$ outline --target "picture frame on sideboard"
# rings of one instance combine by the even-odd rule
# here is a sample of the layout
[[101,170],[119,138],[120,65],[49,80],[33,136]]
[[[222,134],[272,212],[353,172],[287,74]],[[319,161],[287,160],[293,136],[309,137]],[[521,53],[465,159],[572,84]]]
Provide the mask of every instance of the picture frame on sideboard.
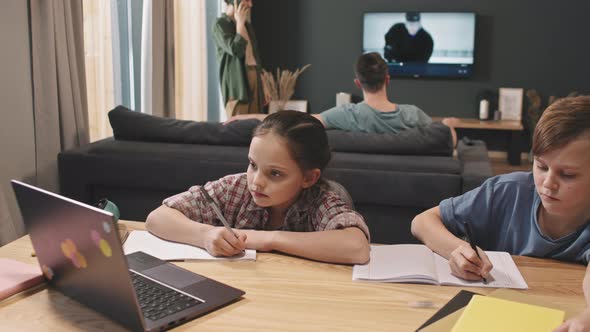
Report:
[[522,118],[522,110],[524,90],[521,88],[499,88],[498,108],[501,113],[501,120],[515,120],[520,121]]

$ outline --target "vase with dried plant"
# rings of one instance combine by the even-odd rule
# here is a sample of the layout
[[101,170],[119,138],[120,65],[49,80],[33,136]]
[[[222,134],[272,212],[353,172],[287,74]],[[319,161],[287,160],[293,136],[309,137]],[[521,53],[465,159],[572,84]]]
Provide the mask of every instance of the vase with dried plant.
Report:
[[[263,89],[266,100],[270,103],[274,104],[272,108],[275,110],[283,110],[288,100],[293,96],[297,79],[301,73],[312,65],[308,64],[294,71],[289,71],[291,70],[277,68],[275,77],[270,71],[263,70],[261,76]],[[269,113],[271,113],[271,107],[269,107]]]

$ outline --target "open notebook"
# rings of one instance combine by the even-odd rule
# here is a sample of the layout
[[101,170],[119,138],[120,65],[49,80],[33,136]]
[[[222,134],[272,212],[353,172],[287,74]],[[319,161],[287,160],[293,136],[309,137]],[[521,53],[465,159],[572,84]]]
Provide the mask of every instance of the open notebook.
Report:
[[228,257],[216,257],[211,255],[205,250],[194,246],[165,240],[153,235],[147,231],[133,230],[128,236],[124,243],[123,248],[126,255],[134,252],[141,251],[163,260],[256,260],[256,250],[247,249],[242,255]]
[[353,270],[353,280],[357,280],[381,282],[401,282],[480,287],[507,288],[528,289],[527,284],[509,254],[504,252],[485,251],[494,266],[487,283],[480,281],[469,281],[453,276],[447,260],[434,252],[424,245],[402,244],[404,245],[395,245],[371,246],[370,262],[364,265],[354,265]]

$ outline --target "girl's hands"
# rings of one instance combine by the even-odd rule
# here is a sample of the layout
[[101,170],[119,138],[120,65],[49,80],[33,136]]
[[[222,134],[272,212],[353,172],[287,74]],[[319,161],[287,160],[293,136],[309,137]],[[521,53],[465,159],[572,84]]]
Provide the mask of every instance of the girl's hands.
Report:
[[273,243],[276,232],[269,231],[247,230],[234,230],[238,236],[237,238],[228,230],[224,227],[212,227],[206,234],[204,241],[204,247],[207,251],[210,254],[217,257],[227,257],[239,254],[247,248],[265,252],[274,250]]
[[483,278],[487,278],[493,266],[484,251],[478,248],[479,255],[481,256],[481,260],[477,255],[477,254],[467,242],[452,251],[449,257],[449,264],[453,275],[466,280],[471,280],[475,281]]
[[243,230],[247,235],[246,247],[250,249],[254,249],[258,251],[267,252],[274,250],[273,245],[274,237],[278,232],[270,231],[248,230]]
[[231,232],[224,227],[213,227],[211,230],[207,231],[204,241],[204,247],[212,256],[233,256],[238,254],[245,250],[247,237],[246,234],[240,231],[235,231],[238,236],[238,238]]

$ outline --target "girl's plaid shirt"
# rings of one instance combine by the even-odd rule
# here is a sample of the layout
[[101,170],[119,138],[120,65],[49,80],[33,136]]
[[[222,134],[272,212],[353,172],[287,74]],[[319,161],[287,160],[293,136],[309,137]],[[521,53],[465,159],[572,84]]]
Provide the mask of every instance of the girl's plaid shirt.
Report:
[[[283,227],[279,230],[304,232],[340,229],[350,227],[357,227],[365,233],[366,237],[370,240],[369,230],[362,216],[350,208],[336,193],[327,190],[321,182],[303,191],[295,203],[288,209]],[[216,181],[206,183],[204,187],[219,207],[231,226],[238,229],[247,229],[266,230],[270,222],[267,209],[256,205],[247,187],[247,181],[246,172],[227,176]],[[164,200],[162,204],[180,211],[191,220],[217,226],[222,226],[213,209],[199,191],[199,186],[192,186],[188,191],[175,195]]]

